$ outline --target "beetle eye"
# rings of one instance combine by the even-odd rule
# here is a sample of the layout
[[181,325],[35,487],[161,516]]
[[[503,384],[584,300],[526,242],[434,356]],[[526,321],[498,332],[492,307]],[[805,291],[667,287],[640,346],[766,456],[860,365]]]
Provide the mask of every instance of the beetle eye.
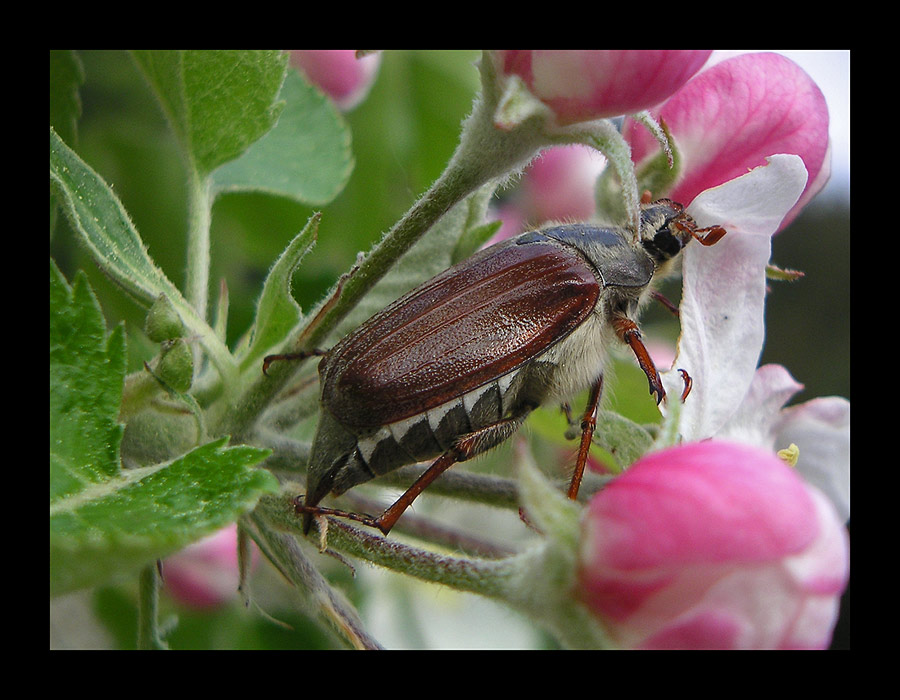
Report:
[[681,240],[676,236],[671,233],[668,227],[659,230],[650,241],[645,241],[644,245],[650,255],[662,262],[671,258],[678,254],[683,247]]

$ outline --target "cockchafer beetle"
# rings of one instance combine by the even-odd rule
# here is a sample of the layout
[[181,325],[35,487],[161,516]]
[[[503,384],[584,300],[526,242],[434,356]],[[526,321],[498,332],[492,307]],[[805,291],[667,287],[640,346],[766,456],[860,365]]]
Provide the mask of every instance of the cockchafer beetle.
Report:
[[[700,229],[680,204],[664,198],[650,203],[647,197],[641,205],[639,237],[622,228],[579,224],[552,225],[495,244],[437,275],[379,312],[325,353],[320,363],[321,414],[311,450],[306,495],[295,500],[296,511],[304,514],[304,531],[308,531],[313,513],[345,516],[388,533],[412,501],[447,468],[489,450],[512,436],[535,407],[552,400],[563,401],[589,386],[591,390],[581,423],[582,437],[568,496],[576,498],[595,427],[606,351],[613,343],[624,342],[631,348],[648,379],[650,390],[660,403],[665,394],[660,377],[642,341],[635,318],[654,278],[662,275],[692,237],[710,246],[727,233],[719,226]],[[337,494],[400,467],[436,457],[435,461],[401,497],[377,518],[317,506],[329,492]],[[265,362],[302,357],[306,354],[268,356]]]

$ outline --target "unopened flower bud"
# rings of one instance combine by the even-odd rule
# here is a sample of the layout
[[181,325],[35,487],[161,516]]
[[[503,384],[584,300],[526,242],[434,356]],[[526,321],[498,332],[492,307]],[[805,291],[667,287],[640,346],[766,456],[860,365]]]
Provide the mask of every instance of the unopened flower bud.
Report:
[[302,71],[310,82],[316,85],[332,99],[341,111],[349,111],[358,105],[367,95],[375,79],[380,63],[380,54],[372,53],[358,57],[355,50],[293,50],[289,52],[291,64]]
[[497,52],[499,75],[516,75],[523,81],[533,95],[552,110],[558,123],[562,125],[638,112],[657,105],[687,82],[704,64],[712,51],[706,50],[508,50]]
[[840,596],[847,582],[849,562],[847,534],[828,500],[771,452],[740,444],[711,441],[657,451],[641,459],[592,499],[583,523],[579,578],[579,597],[606,626],[621,646],[631,648],[778,649],[827,648],[836,618]]
[[193,353],[187,343],[182,339],[178,338],[164,343],[160,358],[155,370],[156,376],[175,391],[183,393],[189,390],[193,379]]
[[148,337],[155,343],[182,337],[184,333],[184,325],[176,310],[166,294],[162,293],[152,305],[146,317],[144,329]]

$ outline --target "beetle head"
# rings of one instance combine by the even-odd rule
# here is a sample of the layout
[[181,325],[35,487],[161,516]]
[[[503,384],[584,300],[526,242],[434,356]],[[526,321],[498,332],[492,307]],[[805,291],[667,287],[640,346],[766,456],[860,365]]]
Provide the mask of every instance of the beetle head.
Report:
[[718,226],[700,229],[692,217],[686,212],[681,204],[668,199],[660,199],[654,202],[641,205],[641,242],[646,251],[656,262],[658,267],[678,255],[691,238],[695,238],[704,245],[713,245],[725,235],[726,230]]

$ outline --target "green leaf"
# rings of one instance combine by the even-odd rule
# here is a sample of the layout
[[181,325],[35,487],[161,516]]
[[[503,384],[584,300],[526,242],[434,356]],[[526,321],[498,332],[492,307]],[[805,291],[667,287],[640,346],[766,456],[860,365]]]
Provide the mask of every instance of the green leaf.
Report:
[[333,105],[320,91],[306,83],[295,71],[289,71],[279,96],[286,104],[276,127],[255,143],[239,158],[222,166],[212,175],[216,191],[259,191],[286,197],[313,206],[322,206],[328,203],[343,189],[352,171],[354,163],[350,146],[350,133],[343,118]]
[[223,343],[184,298],[180,292],[150,257],[139,235],[122,204],[102,178],[62,141],[51,126],[50,131],[50,180],[71,223],[73,229],[100,269],[123,288],[149,308],[163,292],[172,303],[190,332],[196,335],[219,369],[227,375],[233,362]]
[[620,467],[626,467],[635,462],[649,450],[653,441],[649,433],[641,426],[615,412],[605,410],[601,410],[598,414],[596,427],[594,435],[594,442],[603,448],[614,458]]
[[78,494],[73,494],[52,504],[50,514],[50,588],[54,595],[101,583],[125,574],[133,574],[143,566],[223,527],[254,507],[262,493],[277,491],[277,482],[268,471],[251,468],[268,455],[270,451],[246,446],[226,447],[227,438],[221,438],[200,447],[169,463],[127,470]]
[[274,479],[267,471],[250,468],[268,455],[268,451],[244,446],[226,448],[227,437],[204,445],[171,462],[123,471],[118,454],[124,428],[117,421],[125,372],[125,343],[122,325],[107,336],[101,309],[81,272],[71,288],[51,260],[50,279],[50,588],[54,595],[107,581],[116,575],[129,573],[235,520],[241,514],[254,506],[261,493],[278,489]]
[[180,293],[151,259],[139,235],[122,204],[102,178],[65,144],[51,126],[50,131],[50,179],[57,192],[74,229],[100,268],[114,281],[149,306],[164,292],[174,304],[178,298],[184,303]]
[[275,263],[267,277],[257,307],[251,344],[241,362],[243,370],[260,360],[264,353],[285,340],[290,332],[299,322],[302,316],[301,308],[294,299],[291,292],[291,281],[293,273],[302,259],[314,244],[321,215],[316,213],[309,220],[306,226],[291,242]]
[[119,470],[119,447],[124,429],[117,421],[125,373],[125,343],[123,326],[118,326],[107,338],[105,323],[98,303],[83,273],[78,274],[71,289],[51,259],[50,273],[50,503],[79,492],[116,474]]
[[134,58],[155,91],[189,160],[203,177],[219,166],[241,155],[247,148],[275,125],[283,105],[275,101],[285,76],[287,57],[282,51],[218,51],[206,50],[168,51],[134,51]]

